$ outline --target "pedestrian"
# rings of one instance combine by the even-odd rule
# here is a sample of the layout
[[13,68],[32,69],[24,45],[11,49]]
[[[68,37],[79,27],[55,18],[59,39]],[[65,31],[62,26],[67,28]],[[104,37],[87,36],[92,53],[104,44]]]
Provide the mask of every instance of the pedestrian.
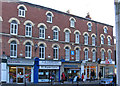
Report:
[[82,81],[84,81],[84,74],[82,72]]
[[99,73],[99,80],[101,80],[101,70]]
[[114,72],[113,79],[114,86],[116,86],[116,74]]
[[65,75],[63,71],[61,77],[62,79],[62,83],[64,83],[65,79]]

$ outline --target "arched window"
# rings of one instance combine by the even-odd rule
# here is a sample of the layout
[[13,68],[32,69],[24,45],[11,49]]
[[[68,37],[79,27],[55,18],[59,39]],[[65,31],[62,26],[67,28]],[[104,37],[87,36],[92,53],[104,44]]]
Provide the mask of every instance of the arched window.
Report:
[[11,24],[10,25],[10,34],[15,35],[17,35],[18,31],[18,24],[16,20],[12,20]]
[[79,43],[79,38],[80,36],[78,32],[76,32],[75,35],[75,43]]
[[58,41],[59,39],[59,32],[57,28],[56,27],[53,31],[53,40],[54,40]]
[[18,16],[23,17],[25,17],[25,9],[22,5],[20,8],[19,6]]
[[70,42],[70,33],[67,29],[65,32],[65,42]]
[[103,49],[101,52],[101,60],[105,60],[105,53]]
[[69,61],[70,59],[70,51],[69,47],[66,47],[65,50],[65,60]]
[[75,27],[75,23],[74,19],[71,19],[70,22],[70,27]]
[[108,54],[108,59],[111,59],[111,51],[109,49]]
[[108,39],[108,45],[111,45],[111,40],[109,36]]
[[85,60],[88,60],[88,49],[85,49],[84,53],[85,55]]
[[25,26],[25,36],[27,37],[31,37],[32,35],[32,25],[29,23],[28,22]]
[[95,46],[95,36],[93,34],[92,39],[92,46]]
[[58,60],[59,58],[59,50],[58,46],[55,45],[53,48],[53,56],[54,60]]
[[90,23],[88,23],[88,31],[91,31],[92,29],[92,24]]
[[49,13],[47,15],[47,22],[52,23],[52,15],[53,14]]
[[10,57],[16,58],[17,56],[17,45],[16,41],[12,41],[10,44]]
[[107,33],[107,27],[104,27],[104,33]]
[[75,52],[76,50],[76,61],[79,61],[80,59],[80,52],[79,48],[76,48]]
[[44,39],[45,39],[45,26],[41,25],[39,29],[39,38]]
[[88,35],[86,33],[84,36],[84,45],[88,45]]
[[42,44],[40,44],[39,49],[39,55],[40,59],[45,59],[45,46]]
[[96,60],[96,51],[94,49],[92,52],[93,62],[97,61]]
[[31,58],[32,56],[32,46],[28,41],[25,45],[25,57],[27,58]]
[[101,44],[104,44],[104,36],[102,34],[101,39]]

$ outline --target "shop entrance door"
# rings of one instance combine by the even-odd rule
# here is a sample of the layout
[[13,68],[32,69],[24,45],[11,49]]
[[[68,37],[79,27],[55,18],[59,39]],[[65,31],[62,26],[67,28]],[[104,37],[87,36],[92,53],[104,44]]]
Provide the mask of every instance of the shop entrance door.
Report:
[[24,67],[17,67],[17,72],[16,70],[17,74],[16,72],[17,76],[17,83],[24,83],[24,71],[25,71]]

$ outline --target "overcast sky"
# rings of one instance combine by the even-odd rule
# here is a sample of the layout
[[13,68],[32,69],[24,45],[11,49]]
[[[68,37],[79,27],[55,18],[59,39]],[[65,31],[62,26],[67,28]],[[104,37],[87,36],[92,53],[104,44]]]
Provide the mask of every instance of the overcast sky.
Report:
[[[68,10],[70,10],[70,13],[81,17],[85,17],[87,14],[89,12],[92,19],[93,20],[97,21],[111,25],[115,26],[115,19],[114,4],[114,0],[22,0],[20,1],[24,1],[40,5],[51,8],[61,11],[66,12]],[[114,36],[115,34],[115,29],[114,31]]]

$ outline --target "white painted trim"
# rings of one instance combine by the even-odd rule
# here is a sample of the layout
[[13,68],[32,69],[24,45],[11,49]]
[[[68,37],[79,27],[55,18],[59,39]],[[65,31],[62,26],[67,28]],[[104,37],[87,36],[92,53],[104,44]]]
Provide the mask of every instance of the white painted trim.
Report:
[[89,21],[88,23],[87,21],[87,26],[90,22],[92,27],[92,25],[93,24]]
[[76,19],[74,17],[70,17],[69,20],[70,22],[71,20],[72,18],[76,23]]
[[64,49],[67,47],[69,47],[70,50],[71,48],[71,46],[70,45],[66,45],[65,44]]
[[56,27],[57,28],[59,32],[60,30],[61,29],[57,26],[53,26],[52,29],[53,31]]
[[104,34],[100,34],[100,38],[102,35],[105,39],[105,35]]
[[49,12],[52,16],[53,17],[54,17],[53,13],[50,11],[47,11],[46,14],[46,16]]
[[59,47],[57,48],[60,48],[59,44],[55,43],[53,45],[52,43],[52,47],[53,49],[55,45]]
[[17,8],[18,10],[21,6],[24,7],[25,11],[27,11],[27,9],[25,5],[21,4],[17,6]]
[[101,53],[103,49],[105,53],[107,51],[103,48],[101,48],[100,51]]
[[17,18],[11,17],[13,18],[10,18],[8,22],[10,23],[14,20],[17,21],[18,24],[20,24],[20,22]]
[[46,30],[47,28],[47,26],[43,23],[40,23],[36,26],[39,28],[42,24],[45,28]]
[[88,47],[84,47],[83,50],[84,52],[86,48],[87,49],[88,49],[89,52],[89,48]]
[[91,51],[92,53],[94,49],[96,53],[96,48],[93,48],[92,47]]
[[106,26],[104,26],[103,29],[106,28],[108,31],[108,27]]
[[112,38],[109,34],[107,37],[107,40],[109,36],[111,40]]
[[78,32],[80,36],[81,34],[82,33],[78,30],[75,30],[74,33],[75,35],[77,31]]
[[95,36],[96,39],[96,35],[93,33],[90,35],[92,36],[90,37]]
[[67,32],[65,31],[68,30],[70,34],[71,32],[72,31],[68,28],[65,28],[63,32]]
[[110,49],[108,49],[107,52],[111,51],[112,54],[112,50]]
[[15,40],[17,43],[18,44],[20,44],[19,40],[15,38],[10,38],[8,41],[8,43],[10,43]]
[[80,51],[82,49],[78,46],[75,46],[74,49],[75,51],[77,47],[78,48],[79,48]]
[[34,45],[33,41],[29,40],[25,40],[23,43],[24,46],[27,42],[30,42],[33,47]]
[[0,15],[0,21],[3,21],[2,17]]
[[24,23],[25,26],[28,22],[29,23],[33,26],[35,25],[32,21],[28,20],[27,19]]
[[40,46],[40,44],[43,44],[46,48],[47,46],[45,42],[44,42],[38,42],[38,46]]
[[89,33],[88,32],[84,32],[83,35],[83,37],[86,33],[89,37]]

